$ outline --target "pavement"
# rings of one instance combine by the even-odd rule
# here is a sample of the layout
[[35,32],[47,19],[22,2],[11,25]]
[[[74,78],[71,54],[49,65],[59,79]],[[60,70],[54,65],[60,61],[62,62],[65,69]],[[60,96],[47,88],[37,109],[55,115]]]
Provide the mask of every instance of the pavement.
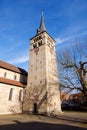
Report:
[[40,115],[24,114],[7,115],[0,115],[0,130],[21,130],[19,129],[24,130],[74,130],[72,129],[77,130],[87,130],[87,113],[83,112],[65,112],[58,114],[58,115],[55,119],[53,116],[51,117],[44,116]]
[[87,112],[67,112],[69,111],[58,114],[57,118],[60,119],[64,120],[68,120],[71,121],[69,120],[82,123],[87,123]]

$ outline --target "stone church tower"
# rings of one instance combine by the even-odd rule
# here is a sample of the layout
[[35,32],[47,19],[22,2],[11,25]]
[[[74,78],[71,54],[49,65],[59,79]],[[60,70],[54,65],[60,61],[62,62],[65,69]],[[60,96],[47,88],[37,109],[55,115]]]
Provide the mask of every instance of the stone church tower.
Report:
[[28,80],[28,84],[25,91],[24,102],[24,111],[34,112],[41,113],[49,115],[51,114],[53,115],[57,115],[60,111],[61,113],[61,108],[60,95],[58,83],[58,76],[56,59],[55,44],[55,42],[53,38],[47,33],[44,22],[44,17],[42,13],[41,19],[40,26],[38,30],[37,31],[36,35],[30,39],[30,50],[29,65]]

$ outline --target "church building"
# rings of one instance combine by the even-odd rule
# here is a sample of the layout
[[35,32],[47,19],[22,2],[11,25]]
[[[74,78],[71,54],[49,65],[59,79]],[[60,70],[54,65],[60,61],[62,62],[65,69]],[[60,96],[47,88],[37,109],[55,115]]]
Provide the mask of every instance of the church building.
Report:
[[49,115],[56,115],[60,112],[61,112],[60,92],[58,82],[58,75],[56,58],[55,41],[51,36],[47,33],[44,21],[44,17],[42,13],[40,25],[39,29],[37,29],[36,35],[30,39],[30,49],[29,62],[28,79],[27,85],[25,89],[24,100],[24,111],[39,113]]
[[0,114],[9,114],[18,113],[22,113],[23,105],[23,91],[27,84],[27,72],[25,70],[12,65],[0,60]]
[[39,29],[37,29],[36,35],[30,39],[30,45],[29,62],[29,66],[28,73],[23,69],[12,65],[3,61],[0,61],[0,114],[23,113],[21,112],[25,112],[34,113],[49,115],[56,115],[61,112],[60,90],[59,88],[58,81],[58,75],[56,58],[55,41],[48,33],[45,26],[43,13],[41,19],[40,25]]

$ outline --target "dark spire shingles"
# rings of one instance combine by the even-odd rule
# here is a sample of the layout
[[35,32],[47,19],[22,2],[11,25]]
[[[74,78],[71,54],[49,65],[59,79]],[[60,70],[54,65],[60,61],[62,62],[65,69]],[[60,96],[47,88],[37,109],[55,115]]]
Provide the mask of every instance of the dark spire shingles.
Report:
[[46,31],[46,29],[44,21],[44,17],[43,12],[42,12],[40,25],[39,30],[38,28],[37,33],[40,33]]

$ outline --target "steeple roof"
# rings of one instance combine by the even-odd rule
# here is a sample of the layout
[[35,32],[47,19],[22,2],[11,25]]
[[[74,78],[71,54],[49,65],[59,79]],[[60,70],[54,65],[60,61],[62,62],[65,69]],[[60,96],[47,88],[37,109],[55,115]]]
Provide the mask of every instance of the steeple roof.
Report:
[[56,41],[47,33],[44,21],[44,17],[43,12],[42,12],[40,24],[39,29],[37,29],[36,35],[33,37],[29,39],[31,40],[36,37],[36,36],[41,34],[41,33],[45,32],[54,40],[52,41]]
[[46,29],[44,21],[44,16],[42,11],[41,19],[40,24],[39,30],[38,28],[37,33],[42,33],[40,32],[46,31]]

